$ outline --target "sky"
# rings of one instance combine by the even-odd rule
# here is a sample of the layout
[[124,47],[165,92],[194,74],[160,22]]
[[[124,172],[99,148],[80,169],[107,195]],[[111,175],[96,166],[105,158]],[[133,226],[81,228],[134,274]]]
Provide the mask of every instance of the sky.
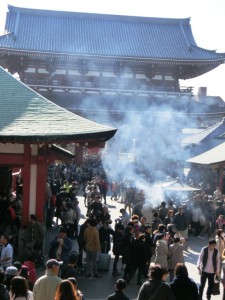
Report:
[[[4,16],[6,12],[8,4],[20,7],[26,7],[43,9],[71,11],[127,15],[153,17],[182,18],[191,18],[191,23],[193,34],[198,46],[210,50],[215,50],[218,52],[225,52],[225,0],[156,0],[158,1],[149,0],[66,0],[60,1],[56,0],[0,0],[0,31],[2,34],[4,27]],[[214,70],[204,75],[191,80],[182,81],[180,85],[191,86],[195,87],[194,93],[197,93],[198,88],[203,86],[207,88],[207,94],[211,96],[220,96],[225,100],[225,65],[223,64]]]

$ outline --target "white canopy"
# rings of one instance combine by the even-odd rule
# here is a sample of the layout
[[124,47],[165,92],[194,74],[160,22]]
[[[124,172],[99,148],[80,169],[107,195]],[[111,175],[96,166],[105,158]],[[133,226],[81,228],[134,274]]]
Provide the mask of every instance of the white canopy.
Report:
[[173,181],[167,182],[166,182],[161,185],[162,188],[167,191],[184,191],[182,192],[188,191],[186,192],[191,191],[198,191],[201,189],[197,188],[196,188],[189,186],[178,180]]

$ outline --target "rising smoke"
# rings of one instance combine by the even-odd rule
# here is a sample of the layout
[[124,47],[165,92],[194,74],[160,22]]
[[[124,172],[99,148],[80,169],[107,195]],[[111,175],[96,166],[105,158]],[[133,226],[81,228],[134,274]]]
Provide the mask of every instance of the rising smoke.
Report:
[[[111,109],[108,114],[104,114],[104,117],[97,117],[93,120],[119,129],[116,134],[111,140],[107,142],[106,149],[102,152],[107,152],[102,157],[103,164],[106,171],[109,181],[124,179],[139,188],[144,190],[147,195],[152,194],[154,188],[154,194],[158,198],[157,203],[163,200],[163,194],[158,184],[153,186],[153,183],[166,180],[169,176],[173,178],[177,177],[182,178],[183,174],[183,151],[181,147],[182,129],[190,125],[190,120],[185,113],[174,109],[174,107],[167,104],[155,105],[146,104],[149,102],[145,99],[144,101],[132,104],[124,101],[116,101],[111,104]],[[101,103],[100,107],[94,106],[92,101],[92,109],[101,113],[108,108]],[[88,107],[84,107],[84,100],[82,109],[86,109],[88,119],[93,119],[93,113],[88,114],[90,107],[90,103],[88,103]]]

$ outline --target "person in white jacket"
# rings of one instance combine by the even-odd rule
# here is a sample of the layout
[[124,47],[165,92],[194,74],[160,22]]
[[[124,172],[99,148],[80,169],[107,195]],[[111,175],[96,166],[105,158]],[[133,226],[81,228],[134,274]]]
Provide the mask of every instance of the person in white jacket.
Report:
[[62,279],[58,277],[59,269],[62,264],[62,262],[60,262],[55,259],[51,259],[47,261],[46,266],[46,274],[37,279],[37,280],[34,285],[33,292],[33,300],[52,300],[54,299],[56,290],[58,283],[62,281]]

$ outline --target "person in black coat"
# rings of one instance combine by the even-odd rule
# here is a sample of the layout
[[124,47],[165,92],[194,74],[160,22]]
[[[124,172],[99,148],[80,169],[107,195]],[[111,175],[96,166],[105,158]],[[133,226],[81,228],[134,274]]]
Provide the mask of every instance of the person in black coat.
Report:
[[141,279],[143,274],[144,274],[146,266],[150,264],[148,252],[148,249],[146,243],[146,238],[144,234],[140,234],[138,238],[135,245],[135,258],[136,266],[138,270],[137,279],[137,285],[142,285]]
[[77,267],[81,268],[83,264],[83,250],[85,249],[84,232],[86,228],[90,226],[90,219],[86,219],[86,221],[80,226],[80,230],[78,236],[78,240],[77,238],[79,248],[79,252],[77,264]]
[[153,248],[153,238],[151,229],[151,225],[145,225],[145,231],[144,233],[146,242],[147,252],[147,258],[148,264],[146,264],[144,270],[144,274],[143,274],[145,278],[148,278],[148,272],[152,256]]
[[159,265],[155,265],[155,266],[150,267],[150,277],[148,281],[144,282],[139,291],[137,298],[137,300],[144,300],[148,299],[155,300],[176,300],[176,299],[170,287],[165,281],[167,274],[166,270],[160,267]]
[[129,283],[134,274],[135,270],[136,272],[136,267],[134,251],[135,244],[134,233],[133,235],[134,230],[132,226],[130,225],[128,225],[125,229],[123,241],[123,261],[126,265],[124,273],[124,279],[125,279],[127,283]]
[[112,275],[116,276],[120,276],[121,275],[118,271],[117,266],[119,258],[119,256],[122,256],[123,254],[123,241],[124,231],[124,227],[123,225],[118,223],[118,224],[115,225],[115,230],[113,234],[113,248],[112,250],[115,257],[114,260],[113,266],[113,270]]
[[170,283],[170,286],[177,300],[197,300],[198,298],[198,289],[196,284],[193,280],[188,277],[188,271],[186,266],[182,263],[178,263],[176,266],[175,270],[175,274],[176,278]]
[[98,194],[96,197],[95,195],[95,200],[91,202],[91,204],[89,206],[89,210],[90,214],[94,216],[95,217],[96,217],[102,213],[103,207],[102,203],[100,202],[100,198],[101,198]]
[[110,235],[113,235],[114,231],[109,225],[107,221],[104,221],[102,225],[99,230],[99,237],[101,249],[101,253],[108,253],[110,250]]

